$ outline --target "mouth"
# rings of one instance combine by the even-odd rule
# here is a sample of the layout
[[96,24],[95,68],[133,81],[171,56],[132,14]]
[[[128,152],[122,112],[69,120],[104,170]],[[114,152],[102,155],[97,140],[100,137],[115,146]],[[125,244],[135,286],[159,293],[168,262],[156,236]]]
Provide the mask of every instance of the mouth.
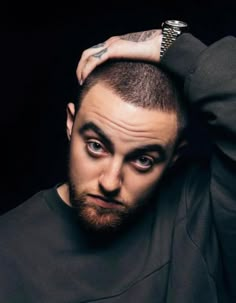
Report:
[[124,207],[123,203],[119,201],[113,199],[109,199],[102,196],[90,194],[88,194],[88,202],[95,204],[103,208],[109,209],[121,209],[119,208]]

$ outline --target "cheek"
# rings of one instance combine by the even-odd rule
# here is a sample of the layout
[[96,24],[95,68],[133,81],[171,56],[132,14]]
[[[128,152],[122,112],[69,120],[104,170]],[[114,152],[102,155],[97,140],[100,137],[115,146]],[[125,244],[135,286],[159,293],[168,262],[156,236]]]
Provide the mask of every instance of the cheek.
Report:
[[162,175],[164,171],[166,166],[165,165],[161,165],[155,168],[155,170],[149,174],[137,174],[130,176],[126,183],[126,191],[130,197],[129,198],[130,202],[132,200],[138,200],[146,198],[152,191],[156,186]]
[[98,175],[99,171],[99,166],[97,165],[96,164],[94,160],[90,158],[86,152],[85,148],[84,143],[81,142],[75,143],[72,142],[70,149],[70,158],[69,163],[70,175],[75,181],[78,180],[82,182],[86,180],[91,180],[95,178]]

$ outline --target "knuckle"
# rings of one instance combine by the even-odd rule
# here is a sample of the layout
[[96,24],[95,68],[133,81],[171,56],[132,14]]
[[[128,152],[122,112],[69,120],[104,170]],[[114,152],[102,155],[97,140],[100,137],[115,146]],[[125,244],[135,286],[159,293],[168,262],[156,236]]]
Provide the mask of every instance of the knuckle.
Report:
[[81,59],[83,59],[87,56],[88,52],[88,49],[87,49],[83,51],[82,54]]
[[107,42],[111,43],[117,40],[118,36],[114,36],[110,37],[107,41]]
[[87,60],[87,61],[86,65],[92,62],[95,58],[93,56],[89,56]]

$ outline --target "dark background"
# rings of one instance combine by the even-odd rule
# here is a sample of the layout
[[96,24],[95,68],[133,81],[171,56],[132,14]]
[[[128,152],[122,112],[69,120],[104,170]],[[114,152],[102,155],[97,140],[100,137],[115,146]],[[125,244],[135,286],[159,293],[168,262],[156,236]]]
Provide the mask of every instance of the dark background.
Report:
[[0,14],[1,25],[0,32],[1,117],[0,121],[1,147],[1,191],[0,214],[19,204],[38,190],[52,186],[56,183],[64,180],[66,175],[66,163],[67,141],[65,133],[66,104],[74,98],[77,87],[75,72],[82,50],[102,41],[113,35],[155,28],[160,28],[161,22],[167,19],[178,19],[186,21],[190,26],[191,32],[207,44],[211,43],[227,35],[236,35],[236,27],[235,16],[236,6],[235,1],[222,1],[222,3],[202,1],[177,2],[163,1],[124,2],[120,1],[112,2],[78,2],[75,6],[67,3],[53,5],[32,3],[25,5],[21,3],[1,5]]

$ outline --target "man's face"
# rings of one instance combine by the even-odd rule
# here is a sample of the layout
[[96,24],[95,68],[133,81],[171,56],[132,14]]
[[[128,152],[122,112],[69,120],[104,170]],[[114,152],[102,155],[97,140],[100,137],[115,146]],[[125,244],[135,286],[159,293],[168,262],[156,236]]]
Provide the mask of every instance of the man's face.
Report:
[[74,108],[73,104],[68,104],[67,131],[70,141],[69,174],[70,204],[76,208],[82,221],[91,229],[96,231],[115,230],[121,226],[142,207],[149,202],[150,196],[164,172],[173,160],[174,145],[177,134],[177,120],[175,114],[162,112],[158,110],[148,110],[125,102],[110,89],[103,84],[99,83],[90,89],[84,98],[81,106],[75,118]]

